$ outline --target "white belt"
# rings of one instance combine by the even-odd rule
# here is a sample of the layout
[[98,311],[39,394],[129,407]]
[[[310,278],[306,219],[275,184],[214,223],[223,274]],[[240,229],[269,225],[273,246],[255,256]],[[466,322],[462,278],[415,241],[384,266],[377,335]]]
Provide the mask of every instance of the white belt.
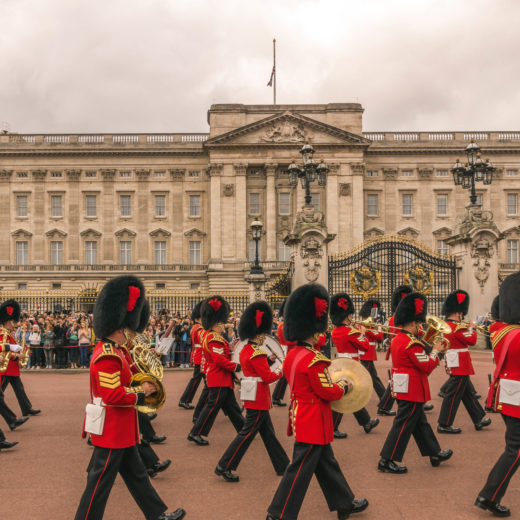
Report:
[[260,377],[244,377],[240,379],[246,379],[251,381],[262,382],[263,382],[263,379]]
[[456,348],[451,348],[453,349],[448,349],[454,352],[460,353],[463,352],[469,352],[469,349],[467,348],[458,349]]
[[194,346],[195,350],[197,348],[201,348],[201,345],[199,344],[195,344]]
[[352,359],[359,358],[360,356],[359,352],[357,353],[337,353],[337,357],[340,358],[348,358]]

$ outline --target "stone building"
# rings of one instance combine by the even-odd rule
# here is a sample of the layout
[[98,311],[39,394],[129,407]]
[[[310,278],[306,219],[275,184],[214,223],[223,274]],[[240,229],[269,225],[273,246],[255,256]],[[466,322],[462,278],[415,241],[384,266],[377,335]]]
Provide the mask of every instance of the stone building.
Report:
[[362,132],[363,107],[355,103],[332,103],[323,105],[262,105],[216,104],[208,110],[209,134],[124,134],[30,135],[14,133],[0,134],[0,192],[3,202],[0,208],[0,287],[5,290],[81,290],[97,287],[108,278],[129,271],[141,275],[151,289],[202,290],[244,289],[254,247],[249,224],[257,217],[264,223],[260,257],[268,276],[276,276],[288,262],[290,250],[283,242],[304,199],[302,188],[290,188],[286,171],[293,157],[300,161],[299,150],[307,138],[330,168],[326,187],[312,186],[313,205],[325,214],[328,231],[337,236],[329,245],[329,255],[344,252],[368,238],[391,233],[415,239],[441,253],[450,253],[444,240],[452,234],[457,219],[468,202],[468,192],[455,186],[449,170],[473,138],[498,169],[491,186],[478,185],[479,204],[494,212],[495,222],[505,238],[499,242],[499,262],[503,274],[519,268],[520,132],[481,131],[477,132]]

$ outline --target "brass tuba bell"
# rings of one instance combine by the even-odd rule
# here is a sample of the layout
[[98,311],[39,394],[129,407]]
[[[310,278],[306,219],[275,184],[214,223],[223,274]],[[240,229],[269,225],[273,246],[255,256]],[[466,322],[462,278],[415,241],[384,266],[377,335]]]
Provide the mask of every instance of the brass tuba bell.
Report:
[[443,336],[452,332],[451,327],[445,321],[438,317],[429,314],[426,318],[427,329],[422,340],[426,341],[431,347],[435,343],[438,338],[440,338],[442,342],[444,348],[449,348],[450,344],[449,340]]

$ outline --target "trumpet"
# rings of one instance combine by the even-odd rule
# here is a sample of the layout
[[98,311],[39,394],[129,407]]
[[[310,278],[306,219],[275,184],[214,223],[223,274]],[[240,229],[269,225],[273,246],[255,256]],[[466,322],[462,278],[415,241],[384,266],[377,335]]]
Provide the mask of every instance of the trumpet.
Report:
[[378,331],[388,335],[395,335],[398,333],[390,331],[391,327],[375,322],[371,316],[363,320],[351,320],[352,324],[356,326],[362,326],[368,329],[374,330],[378,330]]
[[[486,327],[487,326],[475,324],[473,328],[477,331],[477,333],[487,336],[490,336],[490,333]],[[468,326],[466,327],[470,328],[470,322],[465,321],[461,321],[460,324],[463,325]]]

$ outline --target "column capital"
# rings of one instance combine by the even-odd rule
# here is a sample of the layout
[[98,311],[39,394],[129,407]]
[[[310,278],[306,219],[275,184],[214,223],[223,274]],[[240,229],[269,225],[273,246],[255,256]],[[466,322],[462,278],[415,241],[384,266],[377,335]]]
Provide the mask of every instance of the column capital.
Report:
[[418,169],[419,177],[423,179],[429,179],[432,177],[433,173],[433,168],[431,167],[423,167]]
[[112,181],[114,178],[116,173],[116,169],[102,169],[101,172],[102,176],[105,181]]
[[9,170],[3,169],[1,170],[0,171],[0,180],[3,180],[8,181],[11,176],[12,176],[13,170]]
[[247,163],[236,163],[238,164],[233,164],[233,168],[234,170],[235,176],[245,176],[247,171]]
[[364,175],[365,171],[365,164],[363,163],[350,163],[350,167],[353,174],[354,175]]
[[329,163],[327,165],[329,169],[329,175],[336,175],[339,173],[340,167],[341,165],[338,163]]
[[219,163],[214,163],[216,164],[210,164],[207,171],[210,176],[210,177],[214,177],[221,176],[223,168],[223,164]]
[[47,174],[47,170],[32,170],[32,176],[35,181],[44,181],[46,177]]
[[172,181],[181,181],[183,180],[185,175],[186,169],[170,169],[169,171],[171,178]]
[[266,177],[274,177],[276,173],[276,168],[277,170],[278,164],[276,163],[266,163],[265,166]]
[[397,177],[398,172],[397,168],[391,167],[387,167],[382,169],[383,171],[383,175],[385,180],[395,180]]
[[80,178],[82,171],[81,169],[69,169],[65,170],[67,177],[70,181],[76,181]]
[[149,169],[136,169],[135,171],[136,177],[140,180],[145,180],[150,176],[151,170]]

